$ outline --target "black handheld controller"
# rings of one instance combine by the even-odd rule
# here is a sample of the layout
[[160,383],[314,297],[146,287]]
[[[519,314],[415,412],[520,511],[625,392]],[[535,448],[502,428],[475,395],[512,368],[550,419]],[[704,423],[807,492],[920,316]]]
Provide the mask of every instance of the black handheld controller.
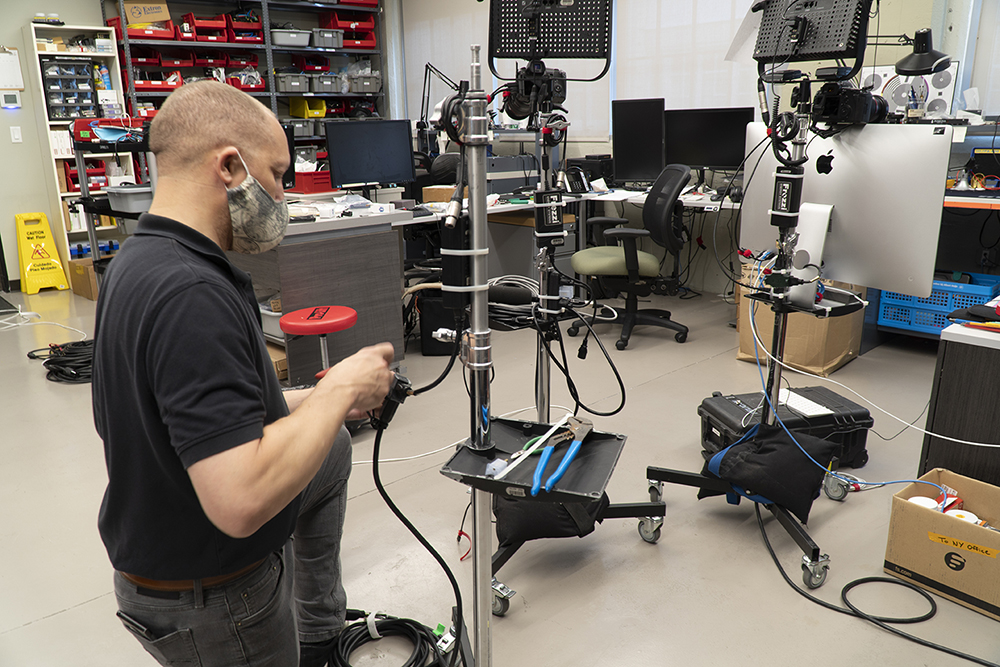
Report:
[[411,384],[409,380],[398,373],[394,373],[394,377],[389,391],[384,401],[380,411],[377,415],[373,412],[369,414],[371,426],[378,430],[385,430],[392,419],[399,405],[403,403],[411,391]]

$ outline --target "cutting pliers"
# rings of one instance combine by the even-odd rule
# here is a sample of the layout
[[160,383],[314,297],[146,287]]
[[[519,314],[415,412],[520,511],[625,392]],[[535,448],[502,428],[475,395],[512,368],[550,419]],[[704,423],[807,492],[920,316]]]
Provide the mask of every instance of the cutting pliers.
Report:
[[[592,431],[593,425],[591,421],[585,418],[577,417],[570,417],[567,421],[567,431],[553,437],[543,449],[534,473],[531,495],[536,497],[540,490],[550,491],[553,487],[562,477],[574,459],[587,435]],[[572,437],[572,442],[555,471],[550,475],[543,486],[542,479],[556,444]]]

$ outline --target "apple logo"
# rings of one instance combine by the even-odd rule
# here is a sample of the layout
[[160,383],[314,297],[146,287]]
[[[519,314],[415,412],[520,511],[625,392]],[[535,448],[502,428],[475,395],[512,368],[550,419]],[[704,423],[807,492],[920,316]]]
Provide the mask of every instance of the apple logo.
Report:
[[828,174],[832,172],[832,164],[834,156],[830,154],[832,151],[828,154],[820,156],[816,161],[816,169],[819,174]]

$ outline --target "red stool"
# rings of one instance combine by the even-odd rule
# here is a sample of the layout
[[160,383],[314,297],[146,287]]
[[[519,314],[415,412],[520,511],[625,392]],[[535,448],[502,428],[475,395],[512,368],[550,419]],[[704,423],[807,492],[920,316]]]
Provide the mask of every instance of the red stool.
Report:
[[354,309],[344,306],[322,306],[318,307],[301,309],[282,315],[279,321],[279,326],[284,333],[292,335],[316,335],[320,336],[321,348],[322,369],[323,373],[330,365],[326,338],[327,334],[349,329],[356,323],[358,316]]

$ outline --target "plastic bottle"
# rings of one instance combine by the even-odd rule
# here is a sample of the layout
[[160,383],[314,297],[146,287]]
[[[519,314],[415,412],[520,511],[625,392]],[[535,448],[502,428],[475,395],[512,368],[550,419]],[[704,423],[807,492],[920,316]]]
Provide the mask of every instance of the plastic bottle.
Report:
[[100,66],[100,72],[104,86],[104,90],[111,90],[112,88],[109,71],[107,67],[102,63]]

